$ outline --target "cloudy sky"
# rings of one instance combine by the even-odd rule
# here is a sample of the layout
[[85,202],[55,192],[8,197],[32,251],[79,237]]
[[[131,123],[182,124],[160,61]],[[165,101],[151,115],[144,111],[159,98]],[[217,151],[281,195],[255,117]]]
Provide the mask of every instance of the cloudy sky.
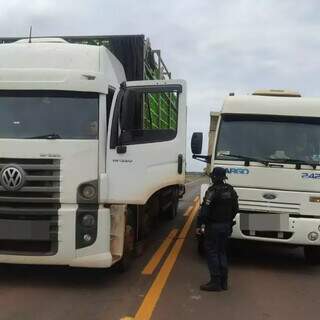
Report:
[[[153,48],[161,48],[165,62],[176,78],[182,78],[188,80],[188,132],[199,131],[207,133],[210,111],[221,109],[223,98],[230,92],[238,94],[247,94],[259,88],[280,88],[297,90],[306,96],[319,96],[320,50],[320,2],[316,0],[299,1],[295,0],[196,0],[163,0],[159,1],[143,0],[27,0],[0,0],[0,36],[24,36],[28,34],[29,25],[33,25],[34,35],[53,35],[144,34],[150,38]],[[189,151],[188,170],[201,170],[201,164],[191,159]]]

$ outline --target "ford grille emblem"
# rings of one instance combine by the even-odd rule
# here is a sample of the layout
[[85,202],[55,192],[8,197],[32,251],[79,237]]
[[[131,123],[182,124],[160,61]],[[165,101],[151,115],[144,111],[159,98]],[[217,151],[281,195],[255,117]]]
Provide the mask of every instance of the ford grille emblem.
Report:
[[275,194],[271,193],[265,193],[267,194],[263,194],[263,198],[267,199],[268,200],[273,200],[277,198],[277,196]]
[[9,165],[5,167],[1,170],[0,177],[0,182],[3,187],[8,191],[16,191],[22,188],[25,182],[25,174],[22,168],[19,167],[14,165]]

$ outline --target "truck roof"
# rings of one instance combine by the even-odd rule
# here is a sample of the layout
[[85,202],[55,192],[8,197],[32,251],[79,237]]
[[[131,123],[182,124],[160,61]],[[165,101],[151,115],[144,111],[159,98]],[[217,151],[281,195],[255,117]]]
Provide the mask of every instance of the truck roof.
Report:
[[62,39],[53,39],[46,41],[46,39],[41,39],[30,43],[23,41],[7,44],[0,44],[0,89],[28,90],[31,89],[35,90],[40,89],[90,91],[103,93],[107,91],[107,84],[115,86],[126,80],[123,68],[121,64],[108,49],[102,46],[97,46],[78,44],[73,44],[66,42]]
[[[162,58],[161,51],[152,49],[151,44],[148,38],[141,34],[136,35],[101,35],[69,36],[65,35],[57,36],[52,36],[32,37],[31,42],[40,42],[44,39],[53,42],[64,40],[70,43],[87,44],[106,47],[121,63],[125,71],[127,81],[166,79],[171,79],[171,73],[168,69]],[[10,43],[20,41],[28,42],[30,40],[17,37],[0,37],[0,43]]]
[[291,97],[262,96],[256,95],[246,95],[242,96],[229,96],[225,98],[221,113],[224,114],[247,114],[266,115],[295,116],[316,117],[320,117],[320,98]]
[[290,90],[276,89],[258,89],[260,90],[256,90],[252,95],[266,96],[293,97],[301,97],[301,95],[299,92]]

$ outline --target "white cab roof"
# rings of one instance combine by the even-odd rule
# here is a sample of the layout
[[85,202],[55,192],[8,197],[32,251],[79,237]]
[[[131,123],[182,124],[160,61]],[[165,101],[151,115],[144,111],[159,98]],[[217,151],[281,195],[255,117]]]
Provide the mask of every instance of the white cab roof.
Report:
[[230,96],[225,99],[222,109],[222,114],[251,114],[272,115],[295,116],[316,117],[320,117],[320,98],[290,97],[283,97],[261,96],[248,95],[246,96]]
[[0,44],[0,90],[6,89],[11,90],[70,90],[99,92],[104,93],[108,91],[108,85],[118,87],[121,82],[125,81],[125,74],[122,65],[112,53],[103,46],[98,46],[67,43],[58,39],[40,39],[29,44],[26,40],[10,44]]

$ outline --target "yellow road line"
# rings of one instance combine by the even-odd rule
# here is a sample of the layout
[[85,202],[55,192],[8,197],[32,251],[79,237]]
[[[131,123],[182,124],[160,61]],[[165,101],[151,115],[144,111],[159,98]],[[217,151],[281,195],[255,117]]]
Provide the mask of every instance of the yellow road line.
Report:
[[193,208],[193,206],[190,206],[186,211],[184,214],[184,216],[188,216],[189,215]]
[[184,226],[179,235],[179,236],[170,252],[151,287],[147,293],[143,301],[134,318],[136,320],[149,320],[151,317],[157,303],[160,297],[162,291],[166,283],[179,254],[182,248],[184,242],[186,238],[188,232],[199,207],[199,200],[195,205]]
[[154,271],[160,262],[162,258],[168,249],[170,245],[176,236],[178,232],[178,229],[173,229],[169,234],[155,253],[151,259],[142,272],[143,275],[151,275]]
[[200,196],[196,196],[196,198],[192,201],[196,204],[200,199]]

